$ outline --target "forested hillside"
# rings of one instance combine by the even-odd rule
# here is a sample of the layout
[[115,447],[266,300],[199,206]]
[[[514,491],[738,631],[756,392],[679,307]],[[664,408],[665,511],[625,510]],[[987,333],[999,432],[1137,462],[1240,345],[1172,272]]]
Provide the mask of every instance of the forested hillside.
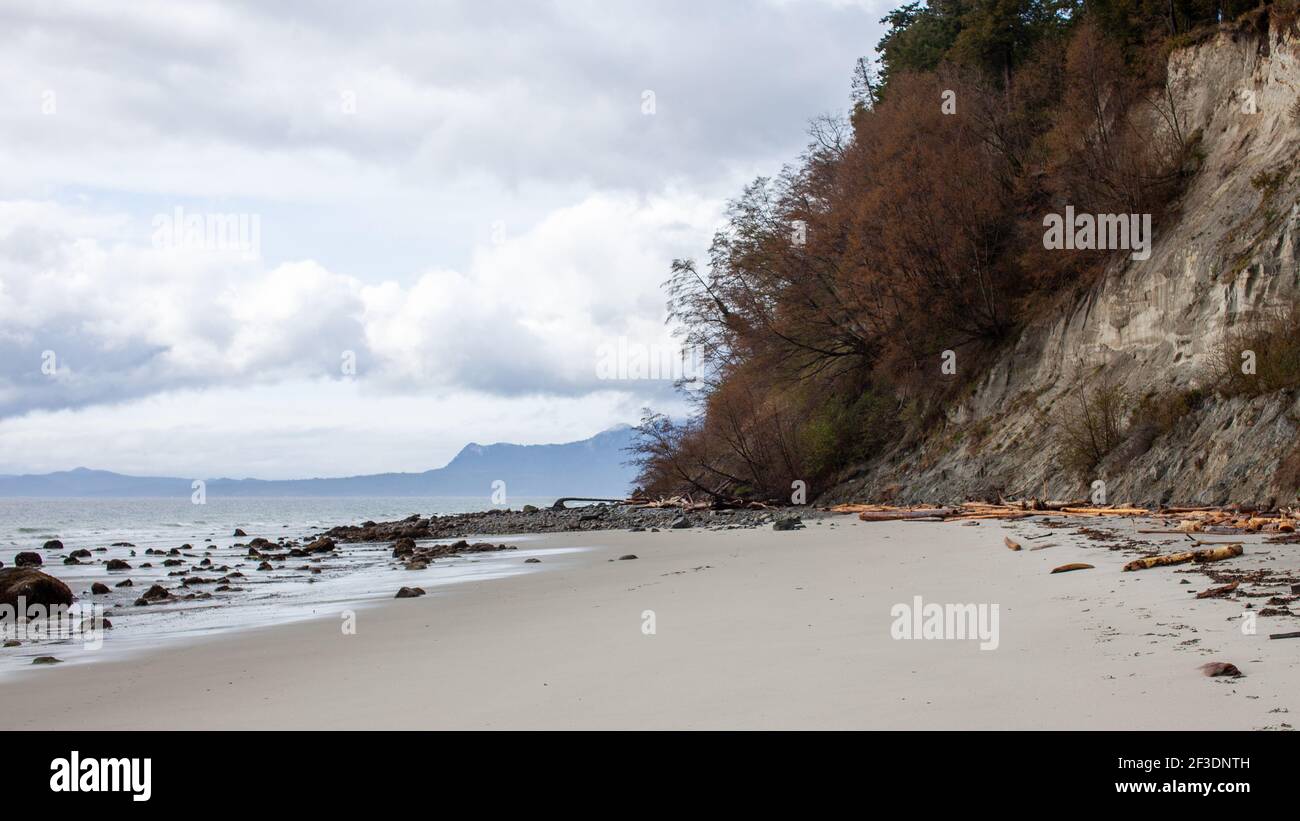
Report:
[[[1178,427],[1252,397],[1284,395],[1300,384],[1300,342],[1286,300],[1294,289],[1294,165],[1273,155],[1295,145],[1300,116],[1295,87],[1296,3],[1068,2],[940,0],[904,5],[886,16],[887,32],[850,79],[853,107],[847,119],[817,119],[806,152],[772,178],[757,178],[731,203],[727,223],[701,258],[674,260],[667,285],[672,321],[708,365],[708,384],[687,421],[647,412],[636,453],[646,493],[785,499],[794,481],[806,482],[810,496],[915,497],[1051,492],[1077,495],[1101,475],[1133,496],[1193,496],[1213,483],[1201,477],[1163,488],[1117,477]],[[1268,477],[1251,477],[1249,491],[1293,493],[1300,478],[1275,475],[1289,453],[1269,453]],[[1052,243],[1052,215],[1096,215],[1096,227]],[[1114,305],[1135,305],[1134,288],[1142,288],[1142,323],[1114,319]],[[1290,277],[1264,286],[1251,284],[1255,264]],[[1236,364],[1246,348],[1258,362],[1247,375]],[[1181,294],[1182,302],[1151,298],[1152,288]],[[1171,336],[1176,320],[1200,325]]]

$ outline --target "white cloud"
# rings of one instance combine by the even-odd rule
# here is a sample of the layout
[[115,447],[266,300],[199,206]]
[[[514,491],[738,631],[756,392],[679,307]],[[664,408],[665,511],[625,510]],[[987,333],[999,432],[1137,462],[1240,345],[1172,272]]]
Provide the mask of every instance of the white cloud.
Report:
[[[466,272],[442,269],[425,272],[407,286],[392,280],[371,285],[305,260],[267,268],[232,251],[141,247],[113,238],[59,237],[39,259],[3,256],[5,276],[0,281],[0,387],[6,390],[0,414],[124,400],[175,387],[270,383],[293,378],[343,379],[342,356],[356,356],[357,376],[377,394],[468,389],[503,396],[526,394],[572,395],[602,389],[595,367],[599,346],[622,336],[644,345],[670,344],[659,289],[669,259],[703,246],[719,218],[718,204],[685,197],[647,199],[601,194],[556,212],[518,238],[478,250]],[[8,239],[30,231],[58,236],[55,228],[32,219],[34,214],[58,224],[62,215],[55,209],[29,209],[0,215],[0,249],[12,246]],[[56,355],[57,374],[42,372],[46,350]]]
[[[0,457],[10,468],[88,466],[184,474],[239,473],[231,459],[287,475],[311,471],[335,475],[410,463],[410,436],[436,436],[414,422],[424,413],[445,414],[438,440],[578,438],[633,417],[641,402],[667,402],[663,384],[610,385],[595,378],[598,351],[622,338],[640,346],[670,346],[661,286],[673,257],[702,255],[727,198],[756,173],[773,173],[800,150],[807,118],[845,107],[852,63],[876,41],[887,2],[808,2],[520,3],[497,0],[440,3],[192,2],[72,0],[64,3],[12,2],[0,7],[0,156],[11,158],[0,178]],[[262,257],[151,246],[152,218],[180,206],[190,213],[243,213],[260,219]],[[319,425],[308,421],[338,404],[354,410]],[[340,372],[344,351],[357,354],[356,380]],[[59,357],[56,377],[40,372],[45,350]],[[347,434],[368,445],[335,449],[332,437]],[[656,113],[642,114],[641,94],[654,90]],[[277,413],[273,424],[250,403],[254,398]],[[492,242],[501,222],[507,241]]]

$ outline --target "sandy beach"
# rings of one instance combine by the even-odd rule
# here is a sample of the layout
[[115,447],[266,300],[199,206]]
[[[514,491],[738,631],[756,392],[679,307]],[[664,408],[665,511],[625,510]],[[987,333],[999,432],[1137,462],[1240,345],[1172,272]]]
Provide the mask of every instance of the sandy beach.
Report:
[[[1287,728],[1300,704],[1300,642],[1268,640],[1267,633],[1295,629],[1294,617],[1260,618],[1257,635],[1242,634],[1238,602],[1194,599],[1209,580],[1171,567],[1123,574],[1125,554],[1062,532],[1044,540],[1055,547],[1014,552],[1002,545],[1004,534],[1022,539],[1045,532],[1033,524],[861,523],[844,516],[791,532],[760,530],[550,534],[541,546],[587,549],[544,557],[538,573],[455,585],[446,591],[356,611],[356,634],[344,634],[340,612],[322,613],[318,620],[235,633],[120,660],[26,671],[0,683],[0,700],[20,708],[0,712],[3,729],[539,728],[1204,729]],[[917,596],[927,602],[998,604],[998,648],[982,651],[978,640],[895,640],[890,609]],[[1296,564],[1294,545],[1248,545],[1238,566]],[[1204,677],[1197,667],[1208,661],[1232,661],[1246,675],[1236,679]],[[1053,566],[1089,561],[1096,569],[1052,575]],[[647,611],[653,611],[654,633],[646,634]]]

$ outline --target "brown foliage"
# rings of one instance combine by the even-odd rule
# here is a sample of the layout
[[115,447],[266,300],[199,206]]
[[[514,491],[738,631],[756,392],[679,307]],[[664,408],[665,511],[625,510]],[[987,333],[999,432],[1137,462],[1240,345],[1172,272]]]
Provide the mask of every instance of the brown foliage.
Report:
[[[805,155],[775,178],[755,180],[730,207],[727,225],[714,237],[705,267],[691,260],[675,260],[668,289],[672,320],[709,365],[711,391],[699,401],[699,417],[681,425],[651,423],[639,461],[647,490],[785,496],[793,479],[818,482],[943,423],[945,406],[957,399],[1031,310],[1075,287],[1080,272],[1096,275],[1105,259],[1091,252],[1042,251],[1043,215],[1068,202],[1081,212],[1154,213],[1177,192],[1188,142],[1161,76],[1127,64],[1120,49],[1084,24],[1068,43],[1049,39],[1008,79],[946,65],[931,73],[897,73],[879,104],[857,106],[850,122],[819,119]],[[1108,416],[1099,430],[1066,424],[1091,442],[1077,448],[1083,462],[1101,458],[1114,433]],[[957,354],[957,375],[939,370],[945,350]]]

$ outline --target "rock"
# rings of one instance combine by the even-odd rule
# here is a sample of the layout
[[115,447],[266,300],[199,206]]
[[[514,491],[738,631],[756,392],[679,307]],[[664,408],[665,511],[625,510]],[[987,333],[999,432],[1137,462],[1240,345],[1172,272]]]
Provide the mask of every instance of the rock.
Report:
[[780,517],[773,523],[772,528],[775,531],[790,531],[806,527],[799,516]]
[[92,594],[99,595],[107,594],[110,592],[110,588],[106,585],[100,582],[94,582],[91,587]]
[[119,588],[128,587],[132,587],[133,583],[131,579],[128,578],[114,585]]
[[693,526],[690,519],[683,515],[684,516],[679,516],[672,520],[669,526],[672,529],[683,529],[690,528]]
[[240,538],[247,537],[247,533],[241,529],[238,528],[233,531],[232,538]]
[[106,569],[110,571],[125,570],[131,569],[131,566],[126,561],[119,559],[111,559],[106,564]]
[[92,554],[90,550],[86,549],[80,549],[71,552],[69,555],[78,559],[85,558],[91,558]]
[[1205,676],[1212,677],[1222,676],[1239,677],[1243,675],[1239,669],[1233,664],[1224,662],[1209,662],[1200,666],[1201,670]]
[[396,558],[414,553],[416,549],[416,545],[413,539],[406,537],[402,537],[395,542],[393,547],[392,556]]
[[274,569],[270,563],[266,561],[262,561],[258,566],[258,571],[270,571]]
[[6,604],[16,608],[21,596],[27,605],[37,604],[47,607],[55,605],[72,605],[74,595],[65,583],[41,571],[29,568],[0,569],[0,605]]
[[64,544],[58,539],[46,541],[43,545],[43,549],[51,551],[60,551],[64,549]]
[[63,561],[63,565],[79,565],[83,563],[76,557],[74,556],[67,556]]
[[408,598],[413,598],[425,595],[426,591],[422,588],[418,587],[401,587],[395,597],[399,599]]
[[37,656],[31,663],[34,665],[46,665],[62,663],[62,660],[52,656]]
[[329,537],[321,537],[308,545],[305,549],[307,553],[320,553],[333,551],[336,547],[335,541]]
[[619,557],[619,560],[634,560],[638,559],[638,556],[634,554],[626,554]]
[[632,527],[627,531],[632,533],[641,532],[645,532],[646,529],[642,526],[637,526]]
[[136,602],[137,606],[154,602],[166,601],[175,597],[167,590],[160,585],[156,584],[148,589]]
[[534,514],[539,512],[539,508],[531,504],[527,504],[522,507],[522,512],[526,514]]
[[15,555],[14,560],[14,565],[19,568],[30,567],[38,567],[43,564],[43,560],[40,554],[28,551],[30,552],[21,552]]
[[525,563],[540,563],[541,561],[540,559],[533,557],[525,559]]
[[3,647],[7,648],[20,646],[22,642],[16,639],[9,639],[4,641]]

